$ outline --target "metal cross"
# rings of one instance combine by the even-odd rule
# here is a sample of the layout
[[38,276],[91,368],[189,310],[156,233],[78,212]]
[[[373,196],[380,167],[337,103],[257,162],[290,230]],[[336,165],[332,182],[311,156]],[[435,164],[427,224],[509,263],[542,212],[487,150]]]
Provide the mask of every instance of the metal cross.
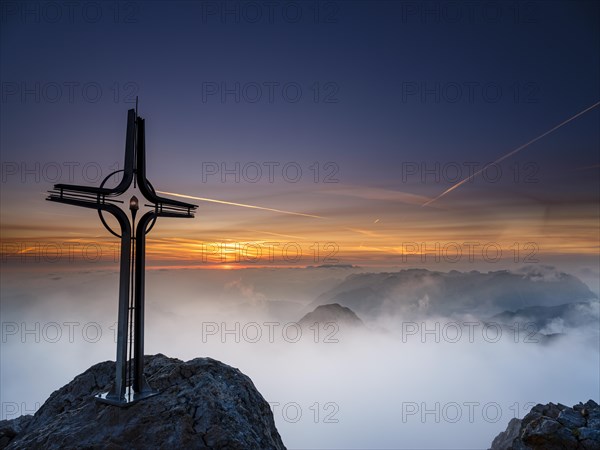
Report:
[[[98,401],[120,406],[127,406],[137,401],[158,394],[147,383],[143,374],[144,338],[145,235],[154,227],[157,217],[176,217],[193,218],[197,205],[169,199],[158,196],[150,182],[146,178],[145,131],[144,119],[138,116],[137,108],[128,110],[124,168],[111,173],[104,179],[99,187],[92,187],[76,185],[57,184],[49,192],[48,200],[97,210],[101,221],[106,229],[121,240],[117,346],[115,381],[111,391],[96,395]],[[131,197],[129,204],[131,215],[131,222],[126,213],[116,205],[123,202],[117,198],[129,189],[133,181],[149,204],[144,205],[154,209],[142,215],[136,227],[135,218],[140,205],[136,196]],[[108,225],[103,216],[104,211],[111,214],[120,224],[120,233],[116,232]],[[119,172],[123,172],[123,176],[119,184],[113,188],[103,187],[109,178]]]

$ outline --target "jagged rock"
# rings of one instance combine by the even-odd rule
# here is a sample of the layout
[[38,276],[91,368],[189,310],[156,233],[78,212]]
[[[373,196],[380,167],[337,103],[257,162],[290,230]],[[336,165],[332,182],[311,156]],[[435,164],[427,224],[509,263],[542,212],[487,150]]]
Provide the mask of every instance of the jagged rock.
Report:
[[166,448],[243,450],[248,449],[285,449],[275,425],[270,407],[247,376],[236,369],[210,358],[198,358],[185,362],[159,354],[145,357],[145,375],[152,387],[161,394],[145,399],[125,409],[100,403],[93,398],[94,394],[109,390],[113,379],[115,362],[103,362],[95,365],[52,394],[34,416],[22,416],[13,420],[0,422],[0,448],[12,449],[107,448]]
[[12,420],[4,420],[0,421],[0,448],[4,448],[20,433],[25,429],[31,420],[32,420],[33,416],[29,415],[25,415],[19,417]]
[[527,450],[600,449],[600,406],[590,399],[586,404],[579,403],[572,408],[559,404],[550,403],[546,405],[539,404],[533,407],[530,412],[522,420],[514,418],[510,421],[506,430],[498,435],[492,443],[491,450]]
[[492,443],[492,449],[508,449],[515,440],[519,435],[520,430],[521,426],[521,420],[517,418],[510,419],[510,421],[505,431],[498,434]]
[[584,416],[579,412],[569,408],[569,409],[562,410],[557,419],[564,427],[573,428],[578,428],[586,426],[586,420]]
[[595,409],[593,405],[590,405],[590,402],[595,403],[590,400],[590,401],[583,405],[582,411],[582,415],[584,415],[587,419],[587,427],[594,429],[600,429],[600,409],[596,407]]

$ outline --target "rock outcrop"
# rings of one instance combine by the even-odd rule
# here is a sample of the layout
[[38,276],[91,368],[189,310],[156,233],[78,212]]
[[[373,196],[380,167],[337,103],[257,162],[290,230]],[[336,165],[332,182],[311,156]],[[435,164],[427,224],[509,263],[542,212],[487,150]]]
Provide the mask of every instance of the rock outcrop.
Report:
[[152,387],[161,394],[145,399],[125,409],[100,403],[93,398],[94,394],[109,390],[113,379],[115,362],[103,362],[95,365],[52,394],[34,416],[22,416],[13,420],[0,422],[0,448],[15,449],[53,449],[66,448],[107,449],[130,448],[164,448],[248,450],[285,449],[275,425],[270,407],[247,376],[236,369],[210,358],[198,358],[185,362],[159,354],[145,357],[145,375]]
[[600,449],[600,407],[594,400],[590,400],[584,404],[580,403],[571,408],[564,405],[550,403],[546,405],[538,404],[521,420],[515,418],[510,421],[506,430],[498,435],[492,443],[491,450],[552,450],[575,449],[596,450]]

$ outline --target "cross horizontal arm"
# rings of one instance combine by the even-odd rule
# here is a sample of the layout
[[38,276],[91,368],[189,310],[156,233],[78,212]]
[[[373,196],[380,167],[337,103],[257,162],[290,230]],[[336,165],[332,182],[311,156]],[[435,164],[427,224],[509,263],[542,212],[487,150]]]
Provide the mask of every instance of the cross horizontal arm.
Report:
[[47,192],[50,194],[47,198],[47,200],[52,200],[60,202],[68,203],[61,200],[78,200],[88,202],[93,204],[116,203],[124,203],[124,201],[113,198],[108,198],[102,194],[97,194],[87,193],[60,188],[59,190],[54,189]]
[[143,206],[155,208],[155,213],[157,217],[182,217],[193,218],[195,210],[196,209],[194,204],[194,208],[187,208],[166,206],[162,204],[146,204]]
[[54,184],[54,190],[69,192],[77,193],[94,194],[105,196],[117,195],[120,194],[113,189],[80,185],[58,184]]
[[46,199],[50,201],[67,204],[93,209],[106,211],[114,215],[123,226],[129,227],[127,216],[119,207],[111,203],[105,203],[89,198],[90,199],[71,197],[66,197],[55,194],[51,194]]

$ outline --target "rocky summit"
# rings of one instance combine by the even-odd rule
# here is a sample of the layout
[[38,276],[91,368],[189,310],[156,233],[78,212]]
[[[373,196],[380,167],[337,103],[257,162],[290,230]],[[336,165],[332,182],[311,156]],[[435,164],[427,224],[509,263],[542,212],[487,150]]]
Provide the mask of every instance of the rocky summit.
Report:
[[62,448],[113,449],[126,448],[131,449],[166,448],[247,450],[286,449],[275,426],[271,408],[248,377],[236,369],[210,358],[198,358],[185,362],[159,354],[145,357],[145,374],[150,385],[161,394],[142,400],[126,408],[112,406],[97,402],[92,395],[109,390],[114,376],[115,362],[103,362],[95,365],[55,392],[33,416],[22,416],[13,420],[0,421],[0,448],[13,449],[57,449]]
[[571,408],[561,404],[538,404],[522,419],[513,418],[505,431],[499,434],[492,443],[491,450],[556,450],[571,449],[600,450],[600,406],[592,400],[588,400],[585,404],[579,403]]

